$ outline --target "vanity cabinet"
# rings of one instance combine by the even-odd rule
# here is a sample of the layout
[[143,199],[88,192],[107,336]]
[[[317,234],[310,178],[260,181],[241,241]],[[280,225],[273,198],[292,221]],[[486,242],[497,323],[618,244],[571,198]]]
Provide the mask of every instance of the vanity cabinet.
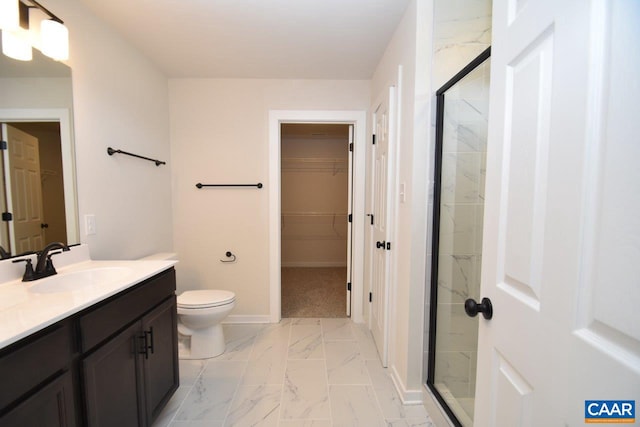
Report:
[[88,354],[81,362],[87,426],[149,426],[178,387],[177,321],[175,289],[175,271],[171,270],[156,277],[126,294],[104,303],[79,319],[80,326],[81,346]]
[[175,270],[171,268],[20,341],[0,351],[0,377],[3,383],[0,389],[0,427],[19,426],[71,427],[79,425],[110,427],[150,426],[178,387],[177,316],[175,290]]

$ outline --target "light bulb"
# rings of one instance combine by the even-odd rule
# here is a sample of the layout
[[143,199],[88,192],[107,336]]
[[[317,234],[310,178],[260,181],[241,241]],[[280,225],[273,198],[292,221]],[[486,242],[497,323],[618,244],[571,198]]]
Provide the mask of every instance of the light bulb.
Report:
[[49,19],[49,20],[42,20],[40,29],[42,53],[56,60],[65,60],[69,58],[69,49],[68,30],[65,25],[57,21]]
[[4,30],[13,31],[18,29],[20,25],[19,8],[19,0],[0,0],[0,29]]
[[28,61],[32,60],[32,48],[28,40],[10,31],[2,30],[2,48],[3,54],[14,59],[24,61]]

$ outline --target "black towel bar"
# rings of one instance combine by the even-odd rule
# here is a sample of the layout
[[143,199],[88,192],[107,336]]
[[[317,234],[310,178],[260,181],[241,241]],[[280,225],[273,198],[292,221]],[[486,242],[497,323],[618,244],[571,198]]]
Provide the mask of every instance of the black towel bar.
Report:
[[259,189],[263,187],[263,183],[251,184],[207,184],[197,183],[195,186],[199,189],[203,188],[204,187],[256,187]]
[[166,162],[142,156],[124,151],[118,149],[114,149],[108,146],[107,151],[108,155],[112,155],[118,153],[127,155],[138,158],[154,162],[157,166],[163,165],[167,163]]

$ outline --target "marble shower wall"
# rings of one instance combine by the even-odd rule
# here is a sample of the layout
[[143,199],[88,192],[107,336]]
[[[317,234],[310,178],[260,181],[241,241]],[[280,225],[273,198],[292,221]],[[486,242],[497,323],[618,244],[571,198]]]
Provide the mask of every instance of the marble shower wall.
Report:
[[438,281],[438,308],[435,383],[440,384],[456,399],[473,398],[475,389],[475,368],[477,356],[477,340],[478,318],[469,318],[464,312],[464,301],[468,298],[480,299],[480,286],[486,157],[489,101],[489,83],[490,69],[489,62],[485,62],[446,92],[445,97],[443,140]]
[[[491,39],[492,0],[434,0],[434,53],[432,75],[433,89],[437,90],[490,45]],[[467,198],[473,200],[474,195],[481,197],[480,187],[462,175],[461,179],[453,176],[449,176],[449,185],[460,184],[460,194],[455,196],[457,202],[449,205],[449,217],[457,217],[456,226],[451,221],[448,225],[457,239],[447,243],[459,249],[466,244],[481,247],[481,239],[468,239],[463,236],[474,233],[472,225],[481,219],[482,212],[475,206],[462,207],[461,200]],[[467,122],[455,131],[462,139],[445,148],[452,163],[455,150],[451,145],[460,145],[461,157],[454,161],[460,165],[460,170],[478,167],[478,152],[474,153],[471,149],[483,145],[477,138],[481,133],[474,124]],[[479,276],[474,279],[473,274],[479,266],[480,256],[461,254],[453,255],[453,250],[449,250],[450,256],[439,262],[450,265],[441,267],[451,275],[464,277],[461,282],[470,285],[479,281]],[[429,290],[426,294],[424,338],[424,377],[425,383],[428,371],[429,315],[430,309]],[[463,302],[463,294],[440,292],[441,302]],[[451,331],[463,337],[466,332],[455,326],[458,322],[454,319]],[[429,212],[433,212],[433,192],[430,192],[430,205]],[[469,105],[463,105],[458,107],[464,113]],[[435,114],[432,126],[432,135],[435,135]],[[469,377],[475,378],[475,373],[469,368]],[[431,249],[427,255],[427,260],[431,259]],[[461,364],[452,362],[450,366],[458,366]],[[474,329],[471,338],[478,332]],[[484,169],[484,164],[480,163],[480,169]],[[456,316],[459,321],[463,318]]]
[[434,0],[434,53],[433,88],[439,88],[491,44],[491,34],[492,4],[491,0]]

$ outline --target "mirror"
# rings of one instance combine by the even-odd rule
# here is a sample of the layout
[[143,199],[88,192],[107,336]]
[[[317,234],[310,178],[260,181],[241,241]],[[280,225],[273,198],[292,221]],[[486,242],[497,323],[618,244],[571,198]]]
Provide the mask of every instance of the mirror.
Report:
[[[71,72],[70,68],[43,55],[34,48],[32,61],[17,61],[0,54],[0,121],[2,129],[2,140],[7,141],[8,150],[3,149],[0,165],[0,213],[10,212],[11,220],[5,213],[0,224],[0,246],[11,256],[42,249],[48,242],[59,241],[68,244],[80,243],[79,233],[75,173],[75,162],[72,125],[73,119]],[[32,162],[27,165],[23,162],[28,158]]]

